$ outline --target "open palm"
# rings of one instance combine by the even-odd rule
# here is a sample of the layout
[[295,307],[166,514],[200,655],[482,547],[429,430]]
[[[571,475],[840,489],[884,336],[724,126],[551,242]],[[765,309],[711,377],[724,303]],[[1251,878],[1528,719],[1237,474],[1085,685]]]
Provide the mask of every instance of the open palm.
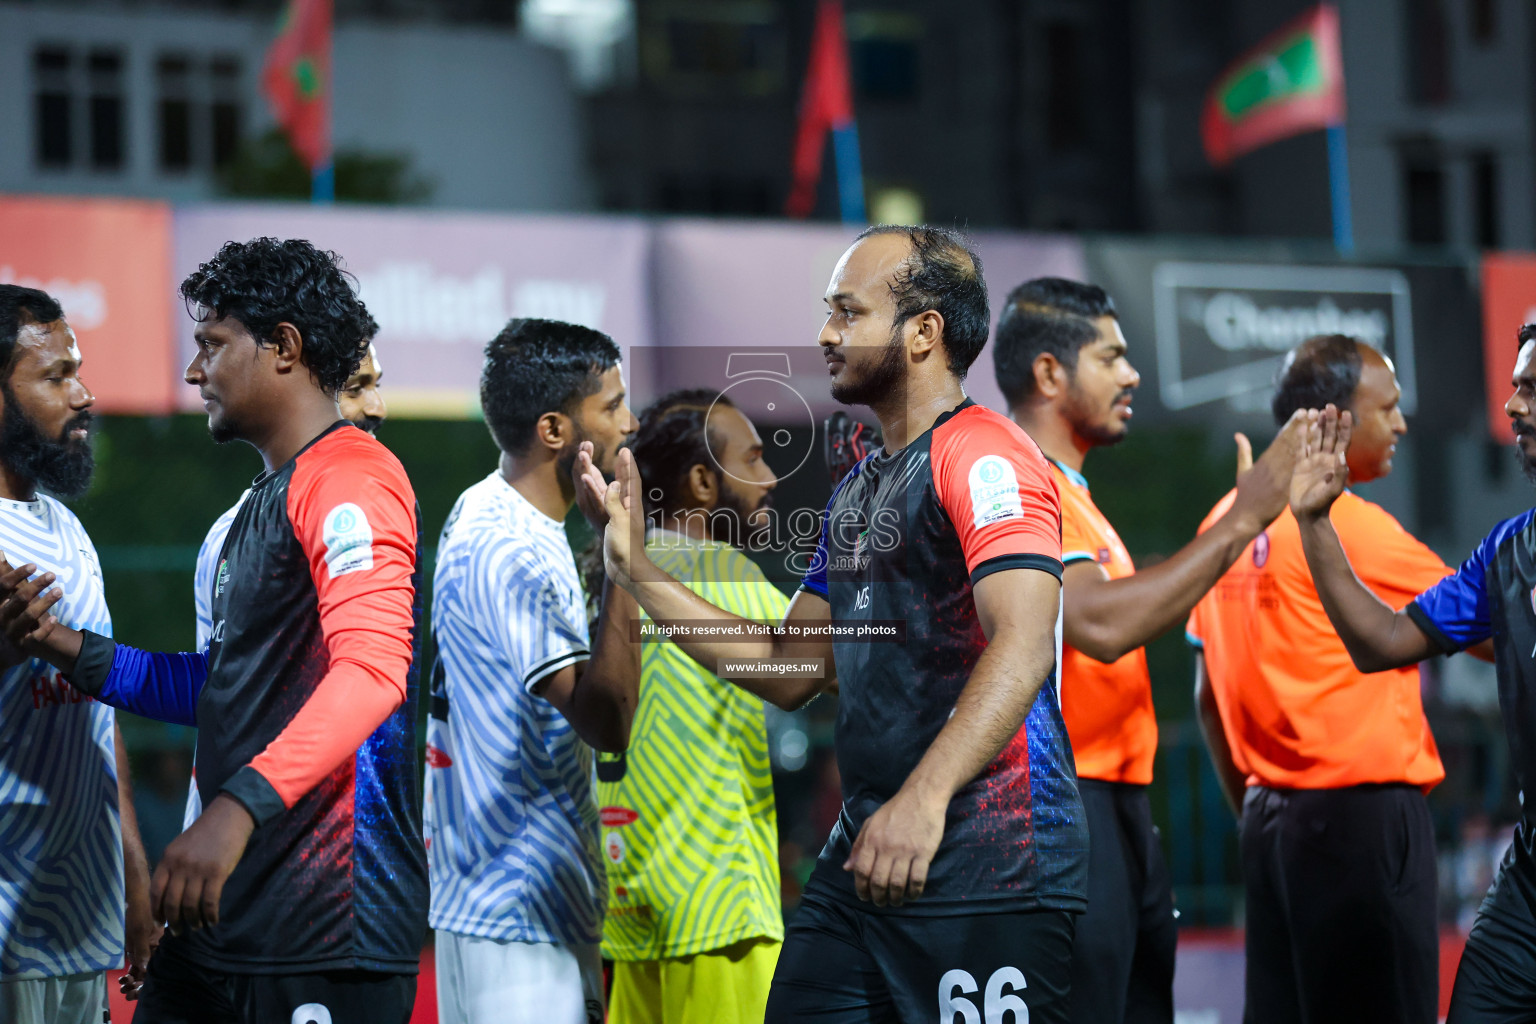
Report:
[[1291,479],[1290,506],[1297,519],[1323,516],[1344,490],[1348,480],[1347,451],[1352,428],[1350,412],[1339,413],[1335,406],[1329,405],[1322,411],[1309,411],[1305,430],[1302,435],[1300,450]]

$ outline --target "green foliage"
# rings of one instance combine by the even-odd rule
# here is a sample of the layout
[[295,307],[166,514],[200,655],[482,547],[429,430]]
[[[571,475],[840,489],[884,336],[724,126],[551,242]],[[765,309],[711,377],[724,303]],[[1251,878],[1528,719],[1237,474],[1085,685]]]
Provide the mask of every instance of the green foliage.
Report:
[[[308,199],[311,194],[311,175],[279,128],[273,128],[262,135],[245,141],[236,154],[218,173],[218,184],[222,193],[230,197],[272,199]],[[343,149],[335,154],[335,187],[337,200],[378,204],[414,204],[426,202],[433,192],[433,183],[412,171],[409,155],[385,154]]]

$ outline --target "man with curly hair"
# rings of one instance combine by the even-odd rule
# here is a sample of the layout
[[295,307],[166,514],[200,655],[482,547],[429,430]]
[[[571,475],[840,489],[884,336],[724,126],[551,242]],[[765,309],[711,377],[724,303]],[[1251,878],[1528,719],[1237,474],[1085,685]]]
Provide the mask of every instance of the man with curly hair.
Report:
[[372,322],[340,268],[338,257],[302,241],[265,238],[227,245],[183,282],[180,291],[199,326],[186,380],[200,388],[215,441],[243,440],[260,451],[264,464],[223,545],[211,595],[212,633],[206,650],[188,654],[150,653],[60,625],[47,609],[60,595],[48,573],[34,579],[0,564],[7,635],[60,669],[77,688],[125,711],[199,727],[196,778],[204,812],[166,851],[152,881],[151,906],[171,929],[152,960],[136,1018],[142,1023],[397,1022],[410,1018],[426,915],[427,879],[415,785],[415,697],[420,610],[418,513],[410,482],[393,454],[339,416],[336,396],[366,353]]

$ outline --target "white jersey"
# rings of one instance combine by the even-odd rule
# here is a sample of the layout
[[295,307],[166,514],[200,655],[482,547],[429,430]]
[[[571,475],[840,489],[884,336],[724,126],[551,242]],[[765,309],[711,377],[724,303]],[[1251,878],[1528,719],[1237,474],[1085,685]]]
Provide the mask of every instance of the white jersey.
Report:
[[[207,533],[198,553],[194,577],[195,630],[195,650],[202,651],[208,647],[212,632],[211,604],[223,547],[236,516],[250,494],[248,487],[233,506],[215,520]],[[189,783],[189,791],[183,817],[183,830],[188,829],[201,813],[201,799],[194,774]]]
[[433,676],[433,717],[429,720],[424,820],[431,879],[430,923],[436,928],[465,935],[528,942],[598,943],[607,890],[599,851],[598,811],[593,791],[593,753],[554,706],[529,688],[556,670],[588,659],[589,642],[583,591],[563,525],[538,511],[497,473],[472,486],[460,497],[444,529],[437,554],[431,619],[438,653]]
[[[112,709],[75,690],[42,660],[31,659],[0,673],[0,980],[44,978],[112,969],[123,963],[124,889]],[[0,549],[13,566],[35,562],[39,572],[54,572],[64,596],[51,610],[65,626],[112,635],[99,561],[89,537],[73,513],[53,498],[41,497],[29,503],[0,499]]]

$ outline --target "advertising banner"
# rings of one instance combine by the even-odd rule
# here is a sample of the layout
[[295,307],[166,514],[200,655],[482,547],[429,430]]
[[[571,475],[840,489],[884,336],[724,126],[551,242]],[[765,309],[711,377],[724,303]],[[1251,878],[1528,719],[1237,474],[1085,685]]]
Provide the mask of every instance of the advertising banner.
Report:
[[[478,415],[478,382],[483,348],[512,317],[541,317],[583,324],[609,333],[622,347],[649,344],[651,320],[648,297],[648,230],[644,222],[632,219],[447,213],[262,204],[178,207],[175,225],[175,279],[177,283],[228,241],[264,236],[304,238],[338,253],[359,284],[359,293],[380,326],[377,345],[392,416],[453,418]],[[193,324],[179,302],[175,303],[179,348],[185,360],[191,357]],[[195,388],[182,388],[182,408],[200,409]]]
[[1518,333],[1521,326],[1536,321],[1536,254],[1518,253],[1487,254],[1482,261],[1483,323],[1483,346],[1488,430],[1492,439],[1507,445],[1513,438],[1509,419],[1503,409],[1511,390],[1510,383],[1518,347]]
[[164,415],[173,410],[180,371],[172,344],[166,288],[170,275],[170,208],[167,204],[140,201],[0,196],[0,282],[43,289],[59,300],[83,352],[82,378],[95,395],[97,413]]

